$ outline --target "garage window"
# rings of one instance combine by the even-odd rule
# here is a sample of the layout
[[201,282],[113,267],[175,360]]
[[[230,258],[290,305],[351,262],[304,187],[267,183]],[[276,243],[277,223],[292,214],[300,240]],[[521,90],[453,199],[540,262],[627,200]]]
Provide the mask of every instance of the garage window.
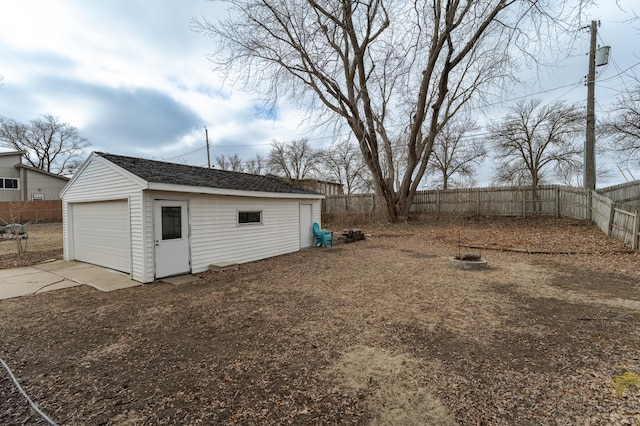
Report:
[[238,224],[262,224],[262,211],[238,211]]

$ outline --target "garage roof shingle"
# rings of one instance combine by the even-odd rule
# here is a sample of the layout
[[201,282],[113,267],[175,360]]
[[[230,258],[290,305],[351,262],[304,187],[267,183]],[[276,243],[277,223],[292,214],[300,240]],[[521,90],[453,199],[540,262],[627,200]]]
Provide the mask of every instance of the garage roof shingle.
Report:
[[234,190],[276,193],[308,194],[319,194],[295,185],[277,177],[259,175],[186,165],[104,153],[96,151],[96,155],[106,159],[114,164],[151,183],[162,183],[189,186],[203,187]]

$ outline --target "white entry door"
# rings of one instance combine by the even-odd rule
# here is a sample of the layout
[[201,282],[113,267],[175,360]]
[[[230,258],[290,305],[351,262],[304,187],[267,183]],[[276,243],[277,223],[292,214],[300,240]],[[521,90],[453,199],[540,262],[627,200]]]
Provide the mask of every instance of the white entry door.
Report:
[[159,278],[191,272],[190,271],[189,236],[188,229],[188,203],[184,201],[156,200],[154,206],[155,268],[155,272],[156,278]]
[[300,247],[304,248],[313,246],[312,219],[312,204],[300,204]]

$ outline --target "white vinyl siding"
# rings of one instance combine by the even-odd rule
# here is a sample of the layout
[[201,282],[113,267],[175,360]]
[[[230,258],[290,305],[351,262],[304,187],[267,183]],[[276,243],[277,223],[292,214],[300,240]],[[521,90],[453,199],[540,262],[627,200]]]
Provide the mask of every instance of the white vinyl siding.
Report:
[[123,173],[118,173],[119,168],[100,157],[94,157],[89,164],[85,166],[80,174],[72,181],[72,185],[67,186],[63,195],[65,201],[72,202],[102,201],[112,199],[120,199],[139,192],[143,185]]
[[144,282],[153,281],[153,274],[150,279],[145,273],[145,253],[144,214],[143,197],[142,190],[131,195],[129,201],[130,228],[131,254],[132,278]]
[[[207,270],[210,264],[223,261],[244,263],[300,250],[300,229],[299,221],[300,203],[312,204],[313,221],[320,223],[320,199],[313,199],[306,196],[297,197],[293,194],[264,194],[242,191],[230,195],[202,194],[195,192],[196,188],[175,186],[175,190],[154,190],[149,188],[150,184],[99,156],[91,156],[62,192],[64,225],[64,255],[66,260],[72,260],[74,255],[73,228],[73,209],[75,204],[107,201],[128,200],[130,260],[131,278],[141,282],[153,282],[155,275],[155,258],[153,206],[156,199],[188,201],[191,262],[191,271],[195,273]],[[253,226],[238,225],[238,211],[262,211],[262,224]]]
[[144,226],[142,230],[143,234],[143,238],[142,241],[144,253],[143,252],[144,270],[145,282],[150,282],[154,280],[155,276],[155,255],[153,209],[153,196],[151,192],[146,191],[143,195],[144,204],[143,205],[143,216]]
[[[192,272],[197,273],[208,269],[209,264],[219,262],[231,262],[244,263],[292,252],[299,251],[299,200],[233,197],[220,197],[203,196],[192,198],[190,203],[191,223],[191,240]],[[237,211],[262,211],[262,226],[237,226]]]
[[84,166],[81,172],[65,189],[63,193],[63,216],[64,226],[63,243],[65,260],[75,260],[74,253],[73,240],[69,237],[73,231],[73,213],[69,208],[69,203],[99,201],[108,201],[128,199],[128,215],[130,223],[129,227],[130,261],[130,272],[133,279],[144,282],[148,282],[149,278],[145,274],[144,253],[142,249],[144,242],[142,225],[143,221],[142,194],[142,186],[139,178],[130,176],[125,172],[121,173],[117,167],[100,157],[94,157],[89,163]]
[[[311,203],[313,204],[312,209],[312,223],[316,221],[319,225],[323,225],[321,223],[321,201],[319,200],[315,200]],[[307,201],[304,202],[307,203]]]

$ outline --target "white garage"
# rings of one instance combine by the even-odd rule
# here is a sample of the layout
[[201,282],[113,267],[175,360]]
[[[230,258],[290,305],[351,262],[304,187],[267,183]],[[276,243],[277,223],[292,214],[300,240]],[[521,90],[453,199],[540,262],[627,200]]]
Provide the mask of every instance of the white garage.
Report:
[[297,251],[313,245],[312,224],[320,221],[321,200],[324,196],[277,177],[242,173],[94,152],[86,160],[61,193],[63,213],[64,260],[77,260],[129,273],[132,279],[146,283],[168,276],[206,271],[211,264],[244,263]]
[[72,244],[75,260],[99,265],[127,273],[131,273],[130,239],[128,205],[128,200],[120,200],[83,203],[73,203],[69,205],[73,240]]

